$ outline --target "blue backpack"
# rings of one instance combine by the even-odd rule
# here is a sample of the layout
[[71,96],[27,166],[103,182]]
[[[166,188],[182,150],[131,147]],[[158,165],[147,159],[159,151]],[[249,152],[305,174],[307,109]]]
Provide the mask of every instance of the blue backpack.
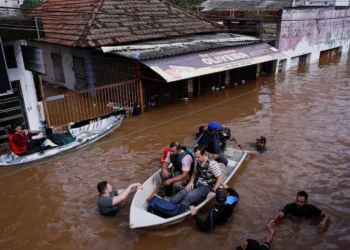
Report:
[[155,196],[149,201],[148,210],[148,212],[152,213],[159,216],[163,218],[169,218],[184,213],[185,209],[185,205],[181,204],[174,204],[166,200],[158,198],[159,197]]

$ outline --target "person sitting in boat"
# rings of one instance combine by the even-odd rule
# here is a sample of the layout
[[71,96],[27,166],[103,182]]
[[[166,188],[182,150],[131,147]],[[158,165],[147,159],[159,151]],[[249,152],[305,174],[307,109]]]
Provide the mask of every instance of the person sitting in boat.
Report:
[[111,185],[112,184],[107,183],[107,181],[103,181],[99,183],[98,182],[97,189],[99,193],[97,204],[98,204],[99,211],[102,215],[109,216],[116,215],[118,212],[119,208],[118,204],[122,201],[126,199],[128,195],[133,193],[140,189],[144,189],[140,183],[135,183],[131,184],[125,189],[113,189]]
[[253,239],[247,239],[241,243],[241,245],[236,247],[236,250],[270,250],[270,247],[275,236],[277,232],[276,227],[275,229],[272,225],[268,225],[269,233],[270,233],[269,235],[263,244],[260,245],[259,242]]
[[170,147],[166,147],[163,152],[163,155],[160,161],[160,162],[162,165],[165,161],[169,152],[170,152]]
[[[167,195],[172,193],[171,192],[175,193],[186,187],[186,186],[190,179],[190,173],[192,168],[193,171],[194,165],[194,159],[191,153],[180,145],[178,142],[172,142],[169,147],[169,151],[165,160],[162,166],[161,176],[164,181],[163,186],[157,194],[161,196]],[[171,162],[173,166],[169,172],[169,166]]]
[[200,126],[199,128],[199,132],[197,132],[196,136],[196,140],[198,140],[204,133],[206,129],[205,126]]
[[247,153],[252,155],[256,155],[261,154],[267,151],[266,144],[266,137],[262,136],[260,136],[260,137],[256,139],[256,144],[252,143],[248,145],[255,148],[255,150],[243,150]]
[[274,223],[283,218],[286,216],[301,217],[305,218],[320,217],[322,218],[321,222],[319,223],[319,227],[321,231],[325,231],[324,230],[329,219],[329,216],[323,211],[315,206],[308,204],[308,194],[304,191],[299,191],[297,194],[296,198],[296,202],[288,204],[269,222],[271,223],[269,224]]
[[19,156],[29,155],[34,153],[43,151],[44,148],[41,146],[44,140],[45,139],[34,139],[30,140],[32,136],[38,135],[40,133],[34,133],[27,130],[22,131],[23,126],[19,123],[11,124],[11,128],[8,135],[8,141],[11,151],[15,154]]
[[207,155],[204,147],[200,146],[194,147],[194,154],[196,161],[196,166],[191,176],[190,182],[188,184],[185,189],[183,189],[170,199],[171,203],[177,204],[181,203],[188,207],[193,203],[199,202],[203,200],[207,197],[210,198],[214,196],[217,188],[219,187],[222,182],[222,178],[221,169],[218,163],[212,157]]
[[[239,200],[239,194],[233,189],[229,188],[226,184],[222,184],[223,188],[220,187],[216,189],[216,203],[215,207],[211,209],[205,220],[201,219],[197,214],[197,210],[194,206],[190,206],[191,213],[196,223],[197,228],[201,231],[206,232],[210,232],[214,228],[217,223],[225,223],[231,216],[233,212],[233,208],[235,207]],[[227,198],[226,191],[230,194]]]
[[217,162],[222,163],[226,166],[227,166],[228,162],[228,160],[223,151],[221,147],[221,143],[219,137],[218,131],[222,130],[225,126],[214,121],[210,121],[208,125],[207,129],[203,134],[203,135],[198,142],[198,145],[203,146],[204,146],[206,150]]

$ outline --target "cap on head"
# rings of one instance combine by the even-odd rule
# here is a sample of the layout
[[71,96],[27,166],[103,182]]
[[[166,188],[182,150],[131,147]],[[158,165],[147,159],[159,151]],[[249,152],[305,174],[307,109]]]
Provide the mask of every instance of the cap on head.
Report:
[[208,123],[208,130],[212,131],[216,130],[214,131],[222,130],[223,126],[222,128],[222,124],[218,123],[214,121],[212,121]]
[[102,194],[107,187],[107,181],[101,181],[101,182],[97,184],[97,189],[100,194]]
[[227,197],[226,194],[225,190],[222,188],[220,187],[216,189],[216,199],[217,203],[222,204],[224,204],[226,200]]
[[255,140],[258,141],[265,143],[263,144],[266,144],[266,137],[262,136],[260,136],[260,137]]

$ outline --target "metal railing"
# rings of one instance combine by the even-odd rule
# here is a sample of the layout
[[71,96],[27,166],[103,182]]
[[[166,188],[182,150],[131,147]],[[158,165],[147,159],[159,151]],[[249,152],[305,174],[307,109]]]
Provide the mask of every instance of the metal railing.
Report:
[[131,110],[134,103],[140,104],[142,108],[143,102],[143,98],[141,82],[137,79],[129,81],[107,85],[91,89],[49,97],[44,100],[44,106],[46,110],[46,121],[48,126],[60,127],[64,127],[72,122],[76,122],[111,113],[125,107],[127,111]]

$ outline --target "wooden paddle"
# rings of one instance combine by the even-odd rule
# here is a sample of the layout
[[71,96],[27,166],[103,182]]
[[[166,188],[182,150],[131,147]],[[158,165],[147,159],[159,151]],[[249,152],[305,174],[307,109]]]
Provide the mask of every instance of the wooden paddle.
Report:
[[243,149],[239,143],[238,143],[234,137],[233,136],[231,140],[230,138],[230,141],[234,141],[241,150],[243,150]]
[[149,196],[148,195],[147,201],[149,201],[158,191],[163,184],[163,182],[161,182]]
[[[156,194],[162,185],[163,185],[164,181],[162,181],[154,190],[148,197],[147,200],[148,201]],[[203,133],[195,142],[192,146],[191,149],[195,148],[194,147],[201,138],[203,135]]]

